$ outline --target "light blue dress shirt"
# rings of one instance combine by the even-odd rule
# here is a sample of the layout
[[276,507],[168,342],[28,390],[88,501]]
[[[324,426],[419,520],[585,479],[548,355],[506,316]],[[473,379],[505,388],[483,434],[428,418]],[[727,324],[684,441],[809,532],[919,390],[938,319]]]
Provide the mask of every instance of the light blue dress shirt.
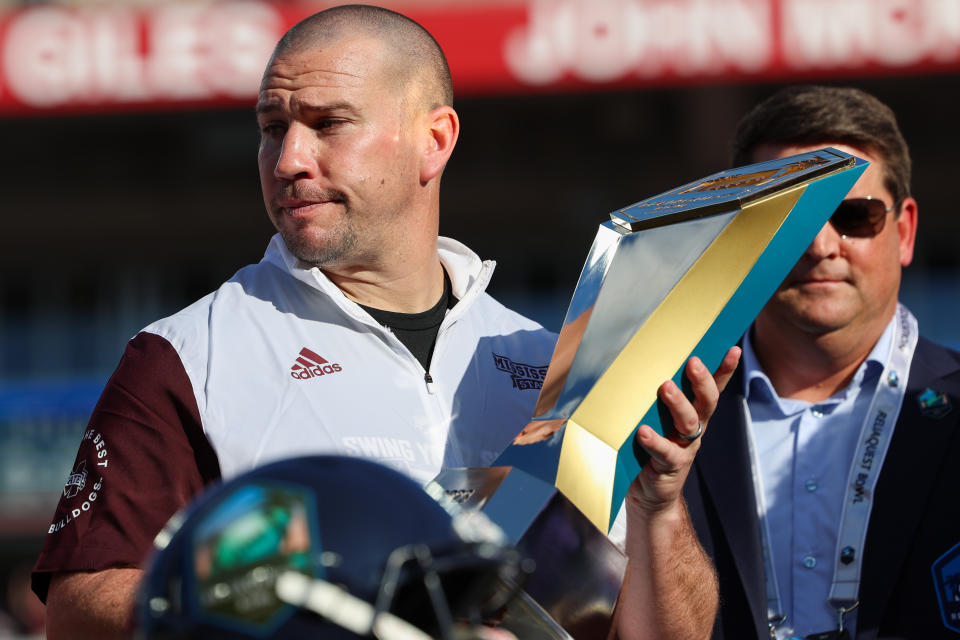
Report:
[[[748,332],[743,341],[745,395],[750,411],[755,456],[754,468],[758,470],[764,498],[774,566],[783,614],[787,614],[787,620],[778,637],[786,637],[790,628],[796,637],[837,628],[837,613],[827,602],[833,578],[837,540],[848,475],[865,418],[893,338],[894,324],[892,320],[848,386],[822,402],[813,403],[779,397],[758,362]],[[845,617],[845,625],[855,631],[855,611]]]

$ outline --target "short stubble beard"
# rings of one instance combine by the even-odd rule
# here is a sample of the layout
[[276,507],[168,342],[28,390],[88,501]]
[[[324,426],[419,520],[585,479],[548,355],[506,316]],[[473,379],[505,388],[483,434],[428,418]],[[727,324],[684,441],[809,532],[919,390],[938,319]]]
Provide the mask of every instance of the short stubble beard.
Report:
[[357,238],[352,227],[348,227],[343,235],[335,239],[335,243],[319,246],[299,234],[282,229],[280,233],[289,251],[300,260],[307,263],[320,268],[333,266],[339,263],[343,257],[352,253],[357,245]]
[[349,255],[357,247],[358,239],[352,221],[352,214],[348,205],[346,195],[339,191],[328,189],[313,191],[309,189],[299,189],[294,184],[282,189],[276,200],[304,200],[309,202],[324,201],[338,203],[344,207],[343,218],[338,228],[325,231],[332,231],[331,237],[320,245],[311,239],[310,223],[299,224],[294,220],[293,228],[278,223],[284,215],[281,207],[273,205],[277,222],[276,226],[289,251],[300,260],[317,267],[325,267],[335,265],[345,256]]

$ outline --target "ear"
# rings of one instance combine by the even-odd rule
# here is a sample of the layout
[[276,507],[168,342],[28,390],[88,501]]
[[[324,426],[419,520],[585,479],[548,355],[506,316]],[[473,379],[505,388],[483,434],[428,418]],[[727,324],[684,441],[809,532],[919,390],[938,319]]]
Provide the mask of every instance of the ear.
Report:
[[906,197],[901,206],[900,216],[895,220],[899,237],[899,244],[900,262],[901,266],[906,267],[911,263],[913,256],[918,220],[918,208],[916,200],[911,197]]
[[459,133],[459,117],[452,107],[445,105],[430,110],[425,116],[427,136],[423,147],[420,174],[421,183],[425,184],[441,174],[454,149]]

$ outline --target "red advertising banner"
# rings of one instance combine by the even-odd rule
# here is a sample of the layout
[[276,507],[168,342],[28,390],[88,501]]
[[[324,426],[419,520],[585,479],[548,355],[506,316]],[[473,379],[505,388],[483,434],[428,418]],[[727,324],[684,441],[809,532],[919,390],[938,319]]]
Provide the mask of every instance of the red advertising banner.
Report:
[[[510,3],[462,2],[418,4],[384,3],[424,24],[437,38],[448,54],[458,95],[502,94],[614,87],[637,87],[719,82],[960,71],[960,0],[528,0]],[[280,35],[296,21],[333,3],[287,3],[262,0],[242,0],[201,3],[161,3],[154,5],[33,5],[0,14],[0,114],[187,108],[252,103],[266,59]]]

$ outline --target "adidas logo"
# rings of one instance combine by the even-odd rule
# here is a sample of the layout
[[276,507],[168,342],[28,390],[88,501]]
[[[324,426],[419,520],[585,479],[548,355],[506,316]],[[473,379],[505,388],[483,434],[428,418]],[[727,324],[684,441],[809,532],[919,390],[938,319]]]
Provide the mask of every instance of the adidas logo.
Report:
[[330,363],[323,357],[306,348],[302,348],[296,360],[295,364],[291,367],[291,377],[298,379],[303,380],[334,373],[339,372],[343,369],[340,364]]

